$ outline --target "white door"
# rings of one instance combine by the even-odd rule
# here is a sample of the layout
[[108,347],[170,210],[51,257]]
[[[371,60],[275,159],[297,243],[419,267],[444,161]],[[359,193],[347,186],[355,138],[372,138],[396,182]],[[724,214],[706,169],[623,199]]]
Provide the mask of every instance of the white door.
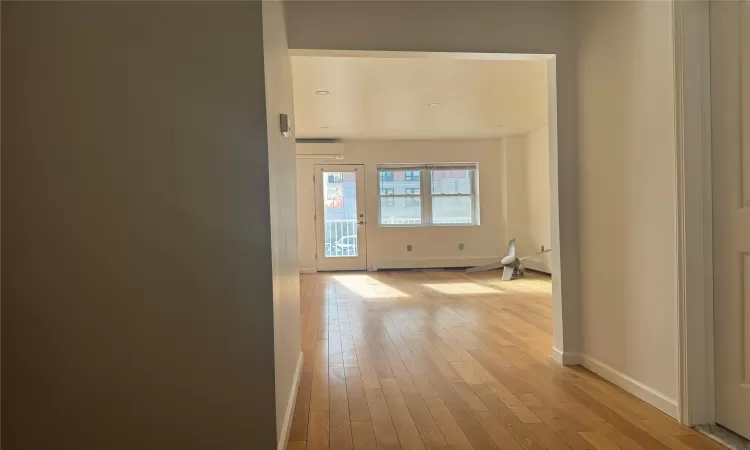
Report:
[[716,419],[718,423],[750,439],[750,1],[711,1],[711,33],[712,125],[714,232],[714,276]]
[[364,165],[316,165],[315,169],[316,207],[317,271],[366,270],[366,227],[364,181]]

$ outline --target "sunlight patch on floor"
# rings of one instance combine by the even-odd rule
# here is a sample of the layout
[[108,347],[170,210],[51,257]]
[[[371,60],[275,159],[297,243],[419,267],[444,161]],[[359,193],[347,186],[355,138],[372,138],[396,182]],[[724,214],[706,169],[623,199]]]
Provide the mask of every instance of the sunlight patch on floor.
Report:
[[552,290],[552,285],[549,281],[532,279],[515,279],[510,281],[491,280],[487,280],[487,282],[498,287],[499,288],[506,291],[512,291],[526,293],[536,293],[551,294]]
[[333,277],[336,281],[344,286],[360,297],[367,299],[390,298],[405,298],[410,296],[402,292],[367,275],[339,275]]
[[445,294],[498,294],[502,292],[500,291],[474,283],[443,283],[439,284],[422,284],[426,287]]

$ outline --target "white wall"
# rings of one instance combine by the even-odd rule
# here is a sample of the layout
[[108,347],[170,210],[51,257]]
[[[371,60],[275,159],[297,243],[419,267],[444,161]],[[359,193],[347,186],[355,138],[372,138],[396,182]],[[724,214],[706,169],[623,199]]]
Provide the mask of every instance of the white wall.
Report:
[[[302,273],[310,273],[316,271],[316,229],[314,224],[315,210],[315,186],[313,180],[314,164],[321,164],[327,162],[319,160],[299,159],[296,162],[297,187],[298,225],[298,262],[299,268]],[[305,144],[297,144],[298,148]],[[339,163],[343,163],[347,161],[339,161]]]
[[[505,185],[507,212],[507,239],[516,238],[516,249],[519,256],[530,255],[540,251],[541,247],[551,248],[550,223],[549,158],[548,134],[549,130],[545,127],[521,136],[514,136],[507,138],[505,161],[506,172]],[[552,274],[551,255],[547,253],[524,261],[526,267]]]
[[297,256],[297,192],[295,172],[295,141],[293,136],[285,137],[280,133],[279,114],[288,113],[293,125],[294,108],[291,67],[287,43],[283,2],[266,2],[261,4],[263,8],[263,33],[268,151],[271,238],[271,253],[273,284],[274,359],[275,367],[276,425],[277,439],[285,440],[291,421],[301,362],[299,267]]
[[[369,269],[410,267],[438,267],[478,265],[496,261],[504,255],[507,247],[504,211],[503,140],[441,140],[437,141],[344,141],[345,160],[337,162],[343,164],[365,164],[367,231],[367,264]],[[378,223],[378,211],[379,203],[376,164],[395,163],[429,163],[433,162],[477,162],[479,166],[480,226],[398,227],[380,227]],[[314,212],[313,166],[317,164],[334,164],[338,161],[298,160],[299,230],[300,267],[303,271],[315,269],[315,229],[311,225]],[[458,243],[464,243],[464,251],[458,251]],[[412,252],[405,250],[408,244],[412,244]],[[319,144],[298,144],[299,147]]]
[[592,2],[581,5],[580,88],[580,158],[581,274],[581,318],[583,349],[587,363],[615,381],[625,385],[648,401],[676,415],[677,381],[677,322],[675,152],[675,118],[671,2]]
[[507,230],[506,241],[512,238],[516,238],[516,250],[518,255],[528,255],[533,249],[529,241],[529,212],[530,208],[527,190],[526,175],[526,139],[524,135],[506,138],[505,164],[506,170],[506,177],[504,181],[504,190],[507,197],[506,201],[507,209],[506,226]]
[[559,218],[551,223],[552,245],[556,250],[552,255],[553,284],[554,345],[558,350],[579,351],[578,322],[578,248],[579,244],[578,213],[578,69],[577,56],[578,46],[575,2],[539,1],[468,2],[462,1],[420,2],[362,2],[307,1],[288,3],[287,10],[290,49],[371,50],[556,54],[554,72],[547,71],[557,90],[556,102],[549,114],[556,119],[548,124],[557,139],[551,143],[550,162],[551,193],[553,217]]
[[[551,248],[549,157],[549,129],[545,127],[528,133],[525,137],[526,187],[529,208],[528,237],[531,252],[540,251],[542,246],[546,249]],[[528,260],[524,264],[530,268],[548,273],[552,272],[551,254],[547,253]]]

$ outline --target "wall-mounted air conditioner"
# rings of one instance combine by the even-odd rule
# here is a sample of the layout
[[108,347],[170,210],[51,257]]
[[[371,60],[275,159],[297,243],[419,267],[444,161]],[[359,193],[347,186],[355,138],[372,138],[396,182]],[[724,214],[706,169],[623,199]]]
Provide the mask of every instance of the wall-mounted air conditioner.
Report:
[[344,160],[344,144],[337,140],[308,140],[298,139],[296,145],[296,155],[297,159],[311,159],[334,160]]

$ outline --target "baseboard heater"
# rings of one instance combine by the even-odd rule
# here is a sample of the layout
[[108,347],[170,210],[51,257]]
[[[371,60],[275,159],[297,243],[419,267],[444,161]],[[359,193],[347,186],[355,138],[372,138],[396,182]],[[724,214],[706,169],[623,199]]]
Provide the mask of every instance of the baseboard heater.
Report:
[[464,271],[468,268],[473,266],[463,266],[459,267],[452,266],[448,267],[412,268],[377,268],[376,271],[381,272],[381,271],[402,272],[419,272],[442,271]]
[[528,271],[533,272],[544,275],[551,276],[551,273],[535,269],[530,269],[532,268],[525,267],[525,270]]

